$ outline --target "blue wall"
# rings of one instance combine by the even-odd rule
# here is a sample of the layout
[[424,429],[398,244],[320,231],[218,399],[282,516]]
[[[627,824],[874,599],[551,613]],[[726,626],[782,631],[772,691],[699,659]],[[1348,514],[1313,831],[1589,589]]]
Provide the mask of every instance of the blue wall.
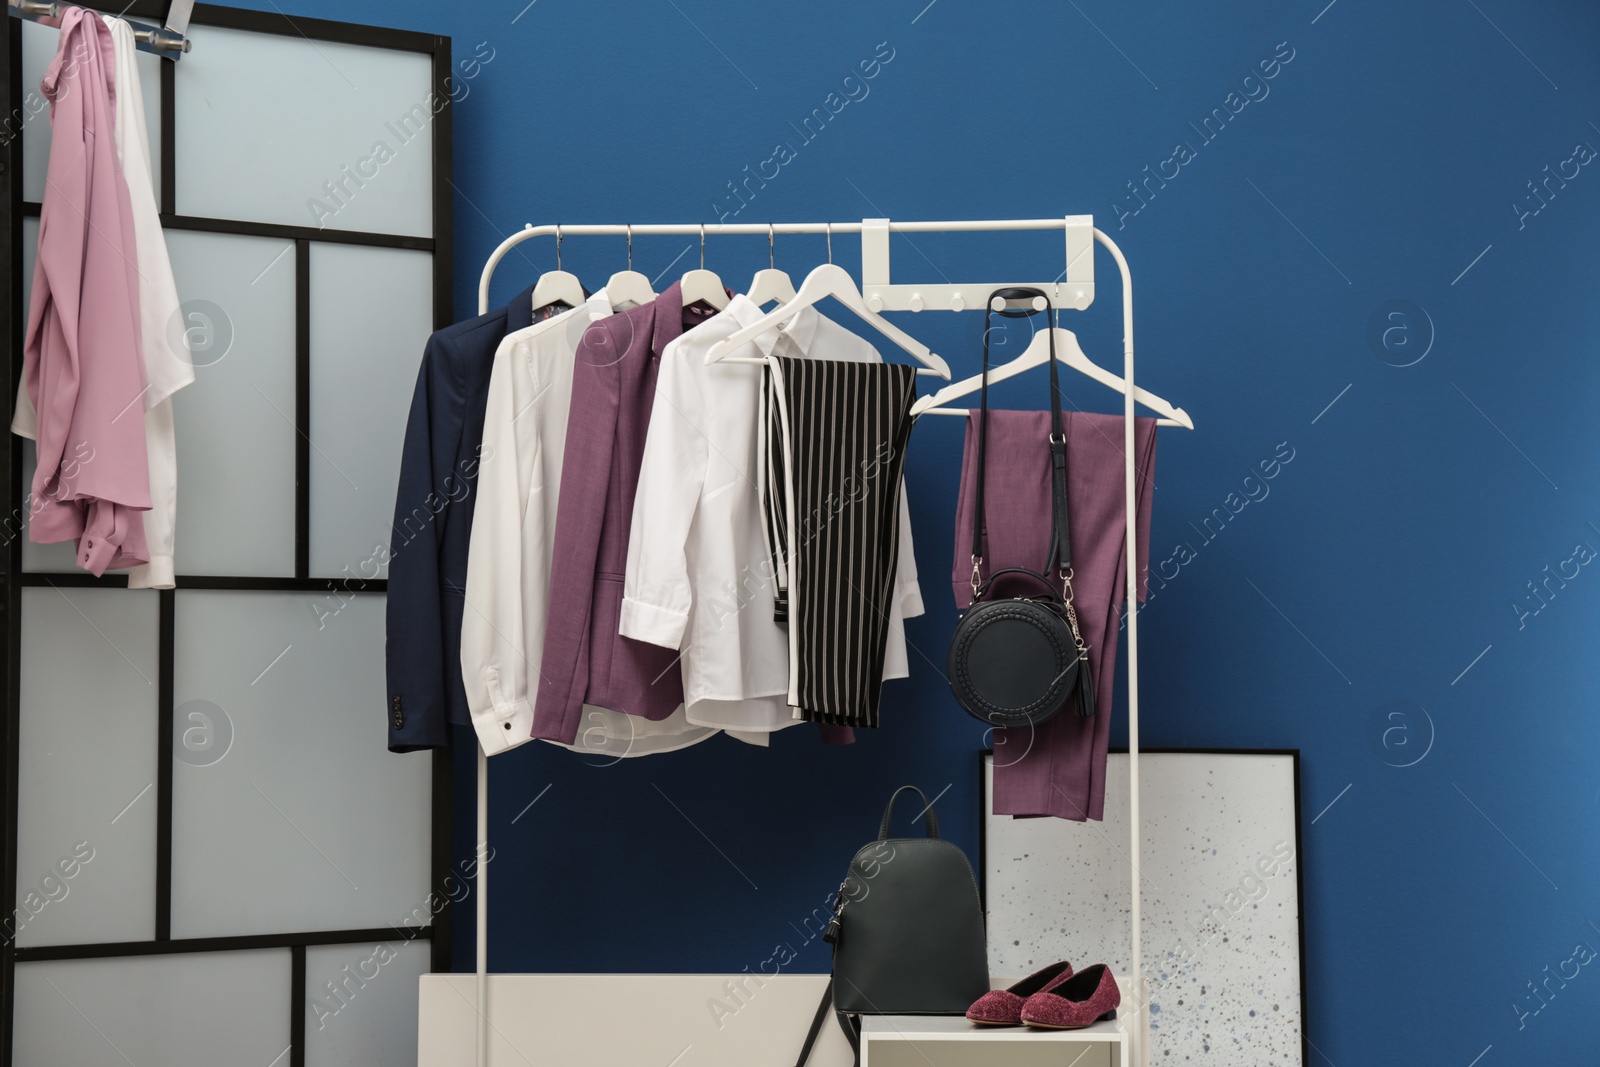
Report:
[[[353,0],[283,3],[293,12],[452,34],[458,56],[493,49],[455,114],[458,312],[473,312],[479,266],[498,239],[528,221],[711,221],[736,207],[726,187],[790,140],[800,147],[738,219],[1029,217],[1091,211],[1127,252],[1136,275],[1141,380],[1194,415],[1198,432],[1162,431],[1152,564],[1188,543],[1144,613],[1144,742],[1164,746],[1298,747],[1302,750],[1309,1014],[1314,1063],[1469,1063],[1595,1062],[1600,968],[1569,963],[1579,942],[1600,948],[1600,740],[1594,641],[1600,622],[1598,421],[1600,168],[1588,164],[1600,142],[1600,9],[1548,0],[1156,2],[980,5],[967,0],[753,4],[711,0],[610,4]],[[808,730],[780,735],[767,753],[720,740],[679,755],[601,767],[536,744],[495,760],[493,970],[673,971],[754,969],[832,887],[893,784],[949,788],[938,808],[953,837],[976,849],[978,728],[956,710],[936,669],[954,619],[947,574],[960,425],[937,420],[916,430],[908,475],[929,615],[908,625],[916,676],[886,690],[886,727],[849,750],[825,750]],[[902,277],[1053,277],[1060,269],[1059,241],[1039,236],[896,239]],[[894,56],[809,145],[792,129],[883,42]],[[905,318],[965,373],[976,367],[978,316]],[[1088,352],[1113,365],[1121,348],[1115,285],[1106,282],[1098,305],[1074,324]],[[621,239],[569,239],[565,261],[593,285],[622,264]],[[707,264],[735,280],[766,264],[764,241],[713,238]],[[512,257],[495,284],[501,301],[553,263],[548,241]],[[779,239],[779,263],[798,275],[821,259],[821,239]],[[654,276],[687,242],[638,239],[637,264]],[[1245,477],[1285,441],[1294,455],[1265,494]],[[1196,527],[1250,491],[1257,496],[1208,544]],[[471,759],[461,747],[461,855],[470,849]],[[1211,141],[1188,125],[1247,100]],[[1117,411],[1113,394],[1082,384],[1069,391],[1084,406]],[[1170,177],[1141,203],[1127,190],[1147,167]],[[1578,975],[1535,1000],[1525,986],[1563,969]],[[999,398],[1033,406],[1037,380]],[[823,971],[827,957],[813,944],[797,966]],[[837,258],[854,267],[857,242],[837,240]],[[457,956],[470,965],[470,911]],[[1564,170],[1542,196],[1527,183]]]

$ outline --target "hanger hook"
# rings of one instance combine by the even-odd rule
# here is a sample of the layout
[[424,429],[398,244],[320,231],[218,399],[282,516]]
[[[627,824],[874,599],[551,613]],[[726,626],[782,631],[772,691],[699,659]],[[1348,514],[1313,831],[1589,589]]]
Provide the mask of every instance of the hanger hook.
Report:
[[831,265],[833,261],[831,238],[831,222],[826,223],[827,253],[828,261]]
[[705,225],[703,222],[700,226],[700,269],[705,270],[705,242],[706,238]]
[[556,229],[557,245],[556,249],[557,269],[559,272],[562,268],[561,255],[561,248],[564,238],[561,225],[557,224]]
[[627,232],[627,268],[630,273],[633,269],[632,261],[633,247],[633,238],[631,224],[627,224],[626,230]]
[[769,221],[769,269],[775,269],[775,226]]

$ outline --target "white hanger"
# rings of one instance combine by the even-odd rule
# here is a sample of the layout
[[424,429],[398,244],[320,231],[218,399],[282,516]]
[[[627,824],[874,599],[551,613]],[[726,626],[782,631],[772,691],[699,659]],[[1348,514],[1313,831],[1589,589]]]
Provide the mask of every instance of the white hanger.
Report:
[[948,365],[928,348],[871,310],[866,304],[853,278],[831,260],[831,226],[828,231],[830,261],[813,269],[804,280],[795,298],[781,305],[758,320],[713,345],[706,356],[706,365],[722,361],[760,363],[765,361],[749,357],[733,357],[729,354],[768,330],[790,320],[801,311],[827,297],[831,296],[898,345],[925,366],[916,373],[936,375],[947,380],[951,377]]
[[704,302],[719,310],[725,309],[729,301],[725,286],[717,274],[705,269],[705,228],[701,223],[700,232],[700,268],[685,272],[680,281],[683,306],[688,306],[697,302]]
[[[1063,328],[1054,327],[1057,360],[1126,396],[1126,381],[1096,365],[1084,354],[1074,333]],[[1048,363],[1050,358],[1050,330],[1042,330],[1035,333],[1026,349],[1018,357],[989,371],[988,380],[991,385]],[[947,386],[918,400],[911,409],[911,414],[970,415],[969,409],[943,407],[950,401],[978,391],[984,380],[981,374]],[[1193,429],[1192,421],[1185,411],[1135,385],[1134,400],[1162,416],[1157,425],[1170,425]]]
[[585,301],[584,289],[578,277],[561,269],[561,246],[563,238],[558,224],[556,256],[557,270],[543,273],[535,285],[532,296],[532,310],[536,311],[557,304],[563,304],[570,308],[580,307]]
[[781,304],[794,300],[797,295],[790,276],[785,272],[775,268],[775,241],[773,224],[769,223],[769,267],[758,271],[751,282],[747,295],[748,299],[758,307],[770,301],[776,301]]
[[614,311],[622,310],[625,305],[643,305],[657,298],[648,277],[632,269],[632,233],[630,224],[627,228],[627,269],[611,275],[605,286],[607,295]]

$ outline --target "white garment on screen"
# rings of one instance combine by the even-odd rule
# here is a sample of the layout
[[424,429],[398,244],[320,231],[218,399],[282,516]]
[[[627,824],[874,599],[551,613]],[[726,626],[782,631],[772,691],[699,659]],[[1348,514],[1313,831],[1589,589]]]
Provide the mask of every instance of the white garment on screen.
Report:
[[[735,296],[725,311],[675,339],[663,352],[633,514],[620,627],[622,635],[681,650],[688,722],[733,731],[772,732],[795,724],[789,704],[789,648],[785,629],[775,621],[771,557],[765,544],[758,490],[757,443],[763,367],[724,362],[706,366],[704,357],[713,344],[763,316],[745,296]],[[908,670],[903,619],[923,613],[903,484],[899,510],[899,559],[887,641],[883,678],[906,677]],[[791,343],[787,353],[811,358],[880,362],[882,356],[866,341],[808,307],[780,329]],[[769,356],[781,334],[775,327],[730,356]]]
[[141,340],[148,390],[145,400],[146,439],[152,508],[142,516],[151,562],[129,570],[129,588],[173,588],[174,562],[177,462],[171,395],[195,380],[186,333],[180,320],[180,302],[160,221],[153,183],[150,151],[132,27],[120,18],[106,17],[115,49],[115,138],[131,201],[140,289]]

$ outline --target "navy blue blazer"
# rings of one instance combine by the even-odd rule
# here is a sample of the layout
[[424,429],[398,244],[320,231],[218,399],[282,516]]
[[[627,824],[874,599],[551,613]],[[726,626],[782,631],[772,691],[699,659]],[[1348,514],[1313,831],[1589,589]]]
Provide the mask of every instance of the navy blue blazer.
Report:
[[470,723],[459,658],[469,544],[487,396],[495,352],[506,334],[529,326],[533,322],[531,287],[504,307],[434,332],[425,346],[405,435],[390,548],[386,621],[388,747],[393,753],[448,746],[451,723]]

